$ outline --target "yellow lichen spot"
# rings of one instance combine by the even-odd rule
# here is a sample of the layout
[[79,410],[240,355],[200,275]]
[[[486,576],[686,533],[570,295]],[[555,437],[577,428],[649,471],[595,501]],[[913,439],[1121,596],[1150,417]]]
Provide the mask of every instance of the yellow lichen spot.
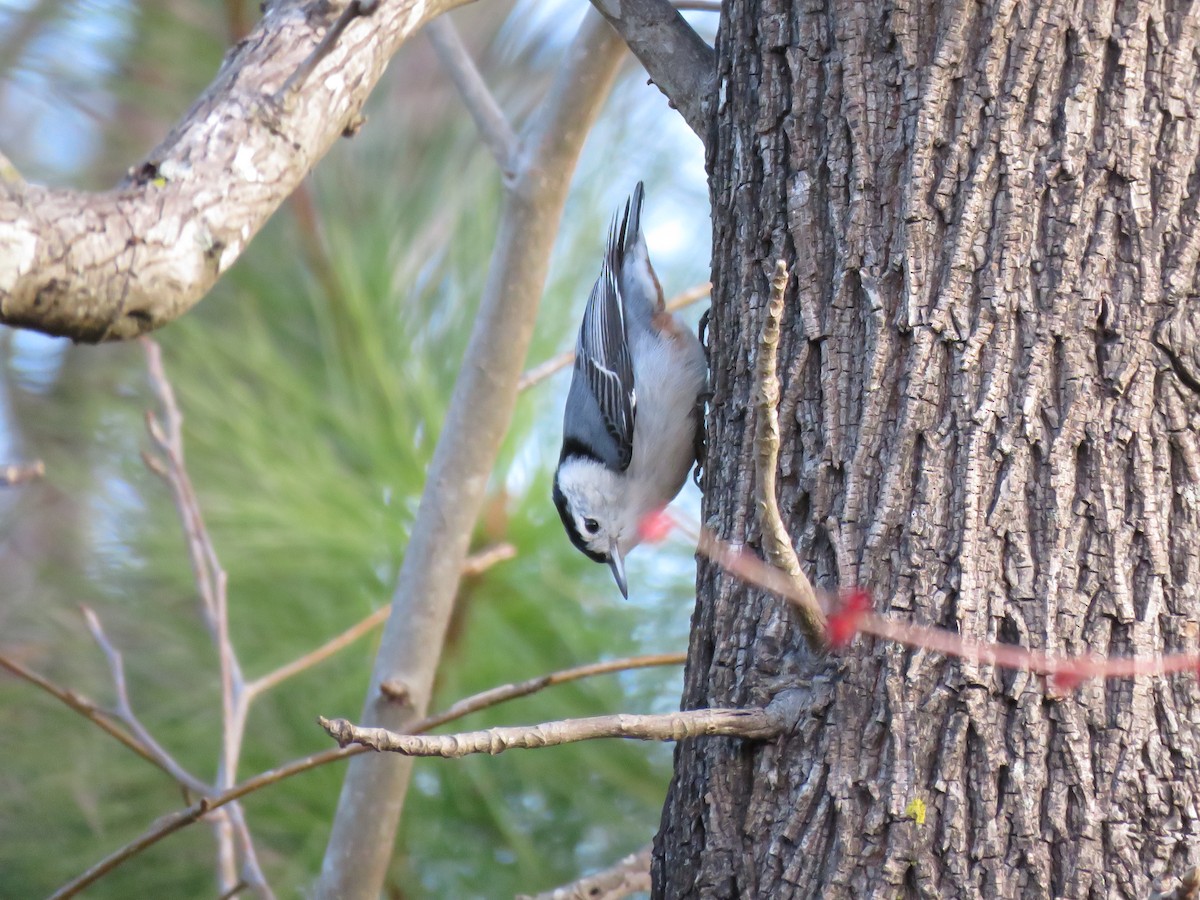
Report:
[[904,810],[905,814],[909,817],[918,825],[924,825],[926,818],[926,803],[918,797],[911,800]]

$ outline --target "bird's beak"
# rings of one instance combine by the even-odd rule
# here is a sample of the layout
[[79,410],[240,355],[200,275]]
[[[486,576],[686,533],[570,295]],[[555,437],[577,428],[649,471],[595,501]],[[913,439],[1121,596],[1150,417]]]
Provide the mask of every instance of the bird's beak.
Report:
[[613,541],[610,546],[609,560],[609,564],[616,582],[624,598],[628,600],[628,592],[623,559],[616,541]]

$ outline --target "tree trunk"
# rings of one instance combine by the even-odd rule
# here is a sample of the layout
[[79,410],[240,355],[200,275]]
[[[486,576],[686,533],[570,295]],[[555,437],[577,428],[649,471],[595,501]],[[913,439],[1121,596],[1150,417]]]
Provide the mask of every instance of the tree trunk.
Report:
[[[774,259],[792,266],[782,345],[780,506],[802,560],[820,590],[863,584],[881,612],[968,636],[1066,654],[1146,655],[1196,649],[1200,482],[1197,256],[1200,249],[1197,19],[1193,4],[983,0],[794,4],[768,0],[728,0],[717,45],[722,102],[709,160],[714,220],[713,391],[704,520],[728,541],[760,547],[752,499],[752,361]],[[770,744],[703,739],[681,745],[654,858],[655,897],[1137,897],[1200,860],[1196,731],[1200,700],[1193,675],[1089,682],[1064,696],[1040,678],[860,638],[849,650],[823,660],[807,652],[784,606],[702,560],[683,707],[755,705],[783,687],[808,684],[811,708],[790,737]]]

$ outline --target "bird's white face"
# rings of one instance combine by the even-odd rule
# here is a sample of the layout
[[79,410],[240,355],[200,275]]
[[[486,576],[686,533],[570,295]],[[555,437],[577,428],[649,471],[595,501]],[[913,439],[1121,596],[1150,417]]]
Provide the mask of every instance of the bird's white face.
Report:
[[622,592],[626,593],[623,561],[625,553],[636,544],[636,527],[625,521],[625,484],[622,476],[591,460],[570,458],[561,465],[555,479],[555,501],[569,537],[578,549],[594,561],[609,565]]

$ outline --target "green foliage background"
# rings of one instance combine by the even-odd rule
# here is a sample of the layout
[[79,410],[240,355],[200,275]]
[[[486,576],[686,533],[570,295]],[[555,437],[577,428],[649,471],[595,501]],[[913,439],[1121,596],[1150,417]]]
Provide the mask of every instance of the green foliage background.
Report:
[[[369,105],[365,131],[336,148],[198,309],[157,336],[184,412],[189,467],[230,584],[232,626],[245,673],[253,678],[303,653],[387,603],[484,279],[502,198],[498,173],[420,37],[405,47]],[[201,620],[177,516],[165,489],[141,464],[143,410],[153,406],[139,346],[74,347],[35,335],[0,330],[0,462],[41,457],[49,473],[42,483],[0,492],[0,650],[100,702],[112,701],[107,669],[81,624],[80,604],[94,608],[125,656],[137,711],[163,744],[203,779],[213,778],[219,735],[218,669]],[[639,551],[629,567],[635,602],[623,602],[604,571],[571,550],[548,498],[566,373],[525,395],[491,484],[491,500],[475,544],[511,541],[519,556],[464,584],[439,678],[436,707],[486,687],[601,658],[684,648],[691,603],[691,554],[683,545]],[[540,890],[611,862],[652,836],[669,774],[669,749],[607,743],[418,765],[389,886],[395,897],[500,897]],[[0,9],[0,147],[33,180],[106,186],[163,134],[215,71],[228,40],[228,10],[189,1],[110,4],[43,0]],[[24,683],[0,675],[0,897],[40,897],[183,804],[178,787],[88,723]],[[639,177],[649,182],[649,225],[676,241],[656,258],[668,293],[707,278],[707,220],[699,148],[631,64],[586,149],[560,238],[530,363],[570,347],[610,214]],[[377,641],[373,636],[267,694],[251,710],[240,772],[243,777],[329,745],[314,717],[358,715]],[[489,2],[458,18],[489,82],[517,124],[535,107],[579,15]],[[304,895],[318,870],[343,771],[332,765],[252,795],[245,807],[267,875],[280,896]],[[679,672],[645,671],[561,687],[463,721],[461,728],[677,705]],[[214,897],[213,837],[199,824],[168,839],[97,884],[88,897]]]

